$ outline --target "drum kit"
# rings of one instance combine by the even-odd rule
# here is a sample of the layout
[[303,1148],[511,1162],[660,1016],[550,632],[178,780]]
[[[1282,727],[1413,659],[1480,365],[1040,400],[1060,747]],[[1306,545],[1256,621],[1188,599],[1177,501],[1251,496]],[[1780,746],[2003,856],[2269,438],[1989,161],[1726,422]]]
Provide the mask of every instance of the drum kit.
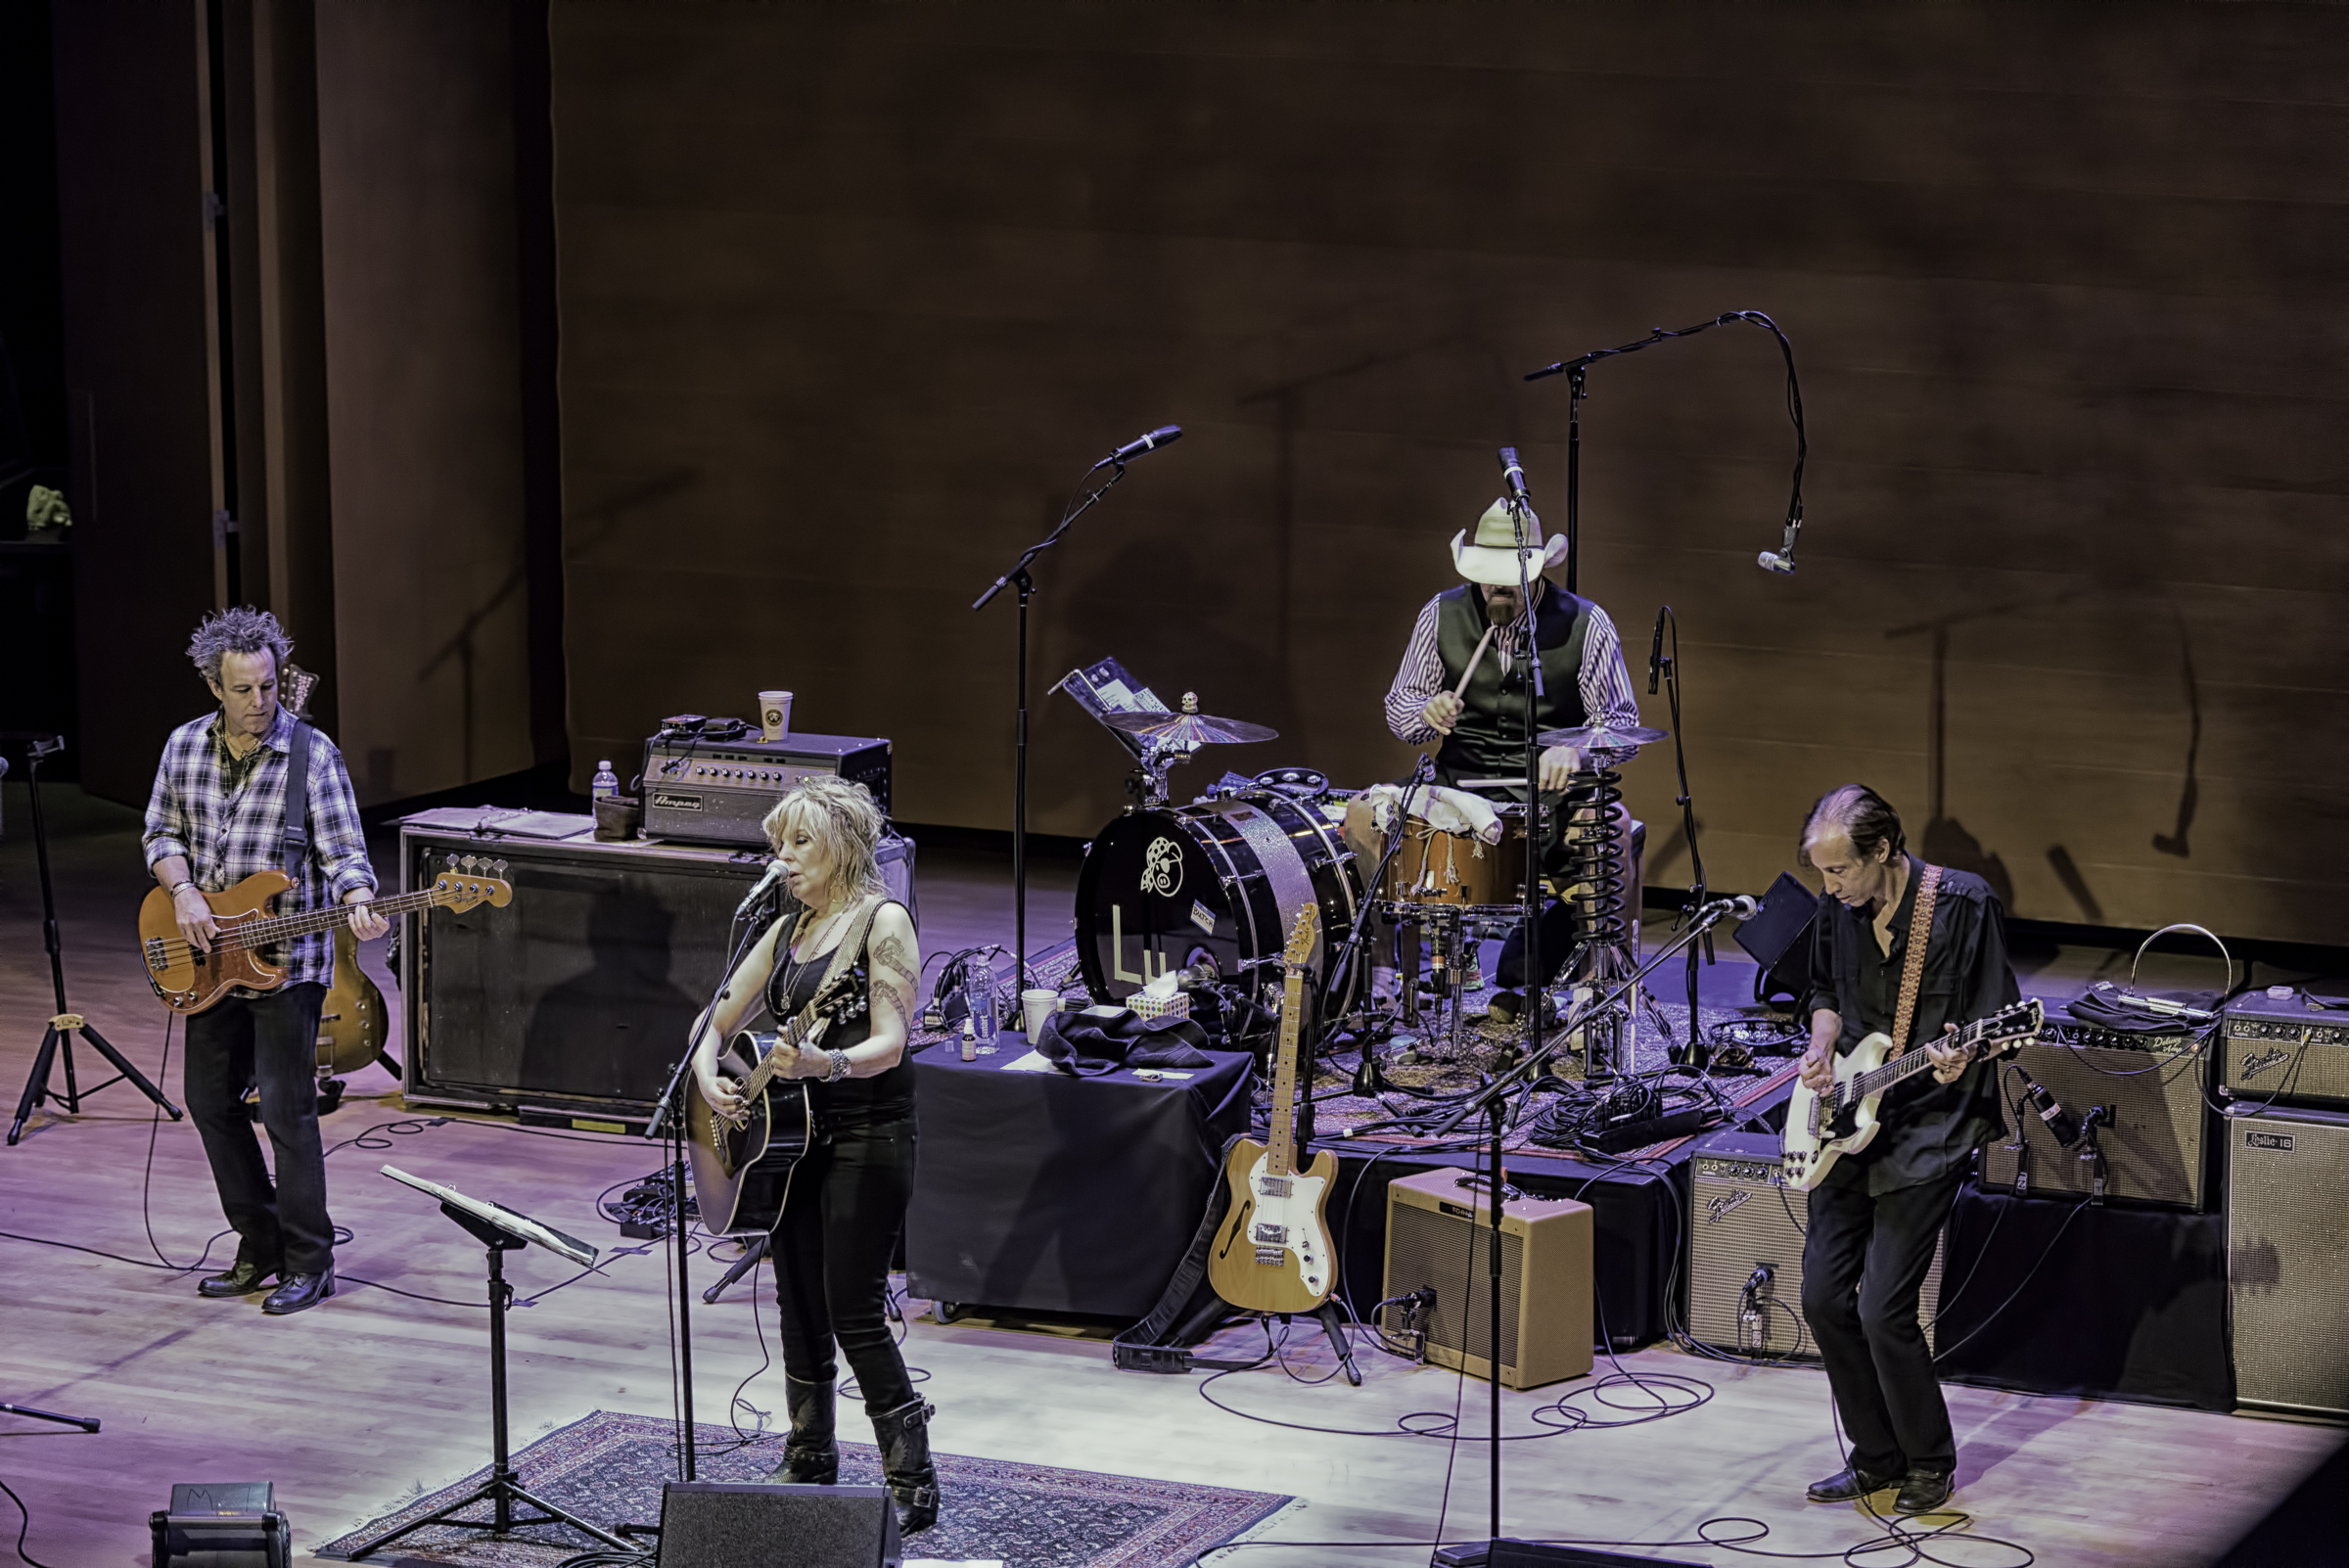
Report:
[[[1359,792],[1333,788],[1323,774],[1293,766],[1226,778],[1211,793],[1184,807],[1169,803],[1166,774],[1206,746],[1255,744],[1278,738],[1270,726],[1203,714],[1191,692],[1173,713],[1141,687],[1123,688],[1130,707],[1117,710],[1084,699],[1102,691],[1102,665],[1063,684],[1136,756],[1135,804],[1095,835],[1079,877],[1076,920],[1080,970],[1096,1001],[1120,1001],[1168,973],[1187,971],[1223,994],[1222,1009],[1194,1000],[1195,1016],[1237,1041],[1257,1032],[1229,1010],[1277,989],[1283,942],[1307,901],[1318,906],[1320,936],[1312,958],[1314,1016],[1335,1022],[1366,998],[1368,965],[1351,961],[1333,984],[1331,959],[1365,910],[1403,928],[1402,1022],[1420,1021],[1416,961],[1423,937],[1432,958],[1437,1006],[1460,1033],[1465,970],[1472,944],[1513,931],[1524,917],[1532,811],[1522,801],[1494,801],[1499,838],[1437,827],[1421,809],[1406,812],[1373,889],[1345,832],[1347,805]],[[1590,760],[1565,796],[1567,863],[1561,895],[1579,905],[1576,972],[1612,976],[1631,954],[1620,905],[1626,876],[1620,833],[1613,831],[1619,777],[1611,763],[1670,736],[1668,731],[1594,725],[1541,734],[1540,745],[1572,745]]]

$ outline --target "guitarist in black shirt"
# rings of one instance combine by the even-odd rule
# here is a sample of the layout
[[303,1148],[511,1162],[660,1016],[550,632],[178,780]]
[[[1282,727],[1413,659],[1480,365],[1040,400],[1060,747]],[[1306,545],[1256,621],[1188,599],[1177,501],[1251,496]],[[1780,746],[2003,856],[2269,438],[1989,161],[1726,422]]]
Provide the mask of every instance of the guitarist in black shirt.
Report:
[[[1935,1067],[1886,1091],[1874,1140],[1838,1161],[1810,1196],[1803,1265],[1803,1313],[1820,1352],[1850,1449],[1846,1468],[1807,1490],[1813,1501],[1847,1502],[1898,1485],[1897,1509],[1910,1515],[1940,1508],[1953,1493],[1955,1435],[1918,1317],[1921,1285],[1973,1151],[2001,1129],[1994,1065],[1927,1042]],[[1933,1041],[2018,999],[2019,990],[2006,956],[1999,899],[1981,877],[1931,866],[1907,853],[1899,814],[1875,791],[1853,783],[1821,796],[1806,820],[1800,856],[1819,873],[1824,888],[1814,929],[1803,1082],[1819,1091],[1833,1088],[1835,1059],[1872,1033],[1898,1034],[1906,1015],[1909,1041]],[[1919,965],[1911,962],[1919,900],[1929,900],[1929,929]],[[1914,992],[1903,1001],[1913,969]]]

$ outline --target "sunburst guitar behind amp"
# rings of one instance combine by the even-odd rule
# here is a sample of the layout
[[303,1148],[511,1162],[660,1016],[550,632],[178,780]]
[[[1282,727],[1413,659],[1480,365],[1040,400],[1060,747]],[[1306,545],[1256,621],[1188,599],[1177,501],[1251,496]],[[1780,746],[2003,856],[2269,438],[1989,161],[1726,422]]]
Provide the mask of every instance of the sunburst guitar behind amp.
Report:
[[[1384,1296],[1395,1299],[1425,1290],[1433,1297],[1417,1314],[1430,1361],[1483,1378],[1491,1378],[1490,1207],[1483,1185],[1466,1186],[1467,1173],[1449,1168],[1396,1179],[1389,1184]],[[1592,1213],[1589,1205],[1569,1200],[1518,1197],[1503,1204],[1499,1382],[1523,1389],[1589,1374],[1593,1364]],[[1402,1328],[1405,1309],[1391,1305],[1384,1314],[1390,1332]]]

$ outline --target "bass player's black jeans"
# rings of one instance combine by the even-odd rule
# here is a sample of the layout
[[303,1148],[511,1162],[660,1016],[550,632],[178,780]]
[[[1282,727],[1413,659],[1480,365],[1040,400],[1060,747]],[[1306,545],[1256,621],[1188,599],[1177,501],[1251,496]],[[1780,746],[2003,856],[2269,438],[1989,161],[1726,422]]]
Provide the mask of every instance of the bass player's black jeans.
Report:
[[1963,1177],[1962,1173],[1870,1197],[1863,1184],[1819,1186],[1809,1194],[1809,1216],[1803,1257],[1802,1306],[1809,1329],[1821,1355],[1855,1465],[1876,1477],[1900,1476],[1911,1469],[1952,1470],[1957,1453],[1950,1417],[1919,1320],[1920,1289]]
[[835,1344],[856,1379],[868,1414],[899,1409],[915,1396],[886,1315],[889,1270],[910,1197],[915,1162],[915,1121],[909,1113],[870,1120],[845,1118],[821,1135],[797,1168],[770,1242],[780,1313],[783,1365],[792,1380],[829,1385],[838,1377]]
[[[231,995],[187,1019],[183,1082],[188,1110],[203,1141],[227,1222],[240,1237],[240,1255],[286,1273],[324,1273],[332,1265],[334,1236],[326,1206],[326,1185],[317,1115],[316,1036],[326,987],[306,981],[250,997]],[[275,1169],[274,1183],[246,1108],[245,1087],[255,1083]]]

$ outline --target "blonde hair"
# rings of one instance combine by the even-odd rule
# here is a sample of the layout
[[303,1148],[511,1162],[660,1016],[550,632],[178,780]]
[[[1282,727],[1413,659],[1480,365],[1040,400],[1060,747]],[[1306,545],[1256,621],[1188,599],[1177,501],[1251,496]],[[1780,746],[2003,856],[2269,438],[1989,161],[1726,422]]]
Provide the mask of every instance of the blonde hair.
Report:
[[834,877],[861,895],[884,896],[888,888],[878,869],[876,854],[885,821],[868,788],[828,773],[804,777],[767,814],[761,824],[771,849],[778,853],[794,819],[800,818],[832,862]]

